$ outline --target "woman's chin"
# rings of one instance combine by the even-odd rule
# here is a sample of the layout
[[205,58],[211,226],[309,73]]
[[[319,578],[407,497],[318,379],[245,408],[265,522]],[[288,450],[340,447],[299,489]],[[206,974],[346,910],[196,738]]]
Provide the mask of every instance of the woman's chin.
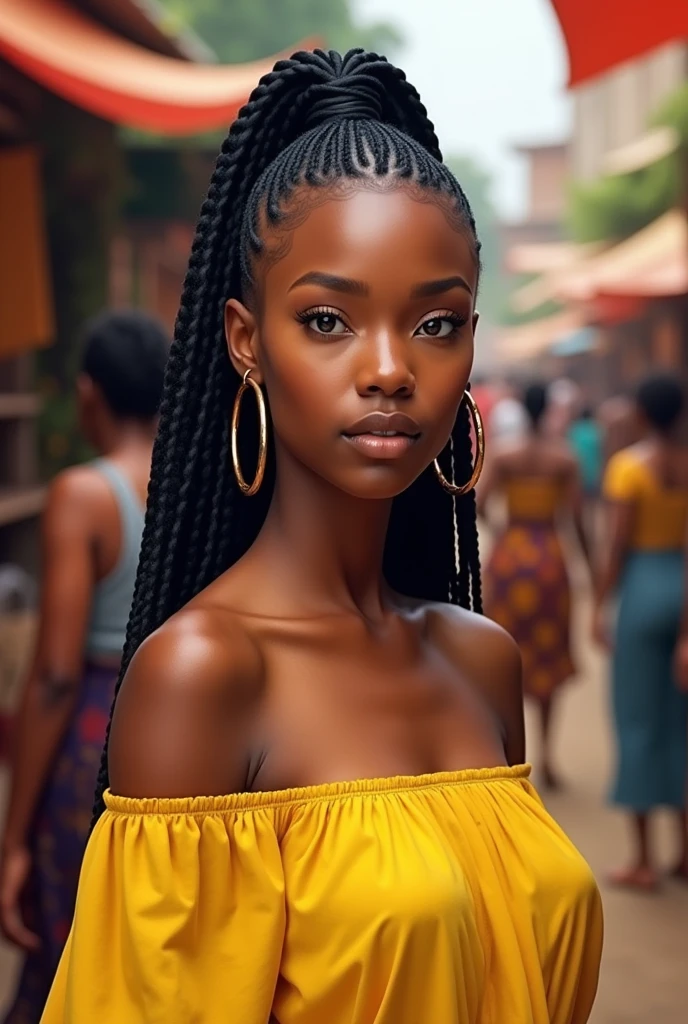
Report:
[[329,479],[337,488],[350,496],[364,500],[390,500],[398,496],[410,487],[419,474],[403,473],[398,466],[393,467],[379,464],[365,470],[347,474],[337,479]]

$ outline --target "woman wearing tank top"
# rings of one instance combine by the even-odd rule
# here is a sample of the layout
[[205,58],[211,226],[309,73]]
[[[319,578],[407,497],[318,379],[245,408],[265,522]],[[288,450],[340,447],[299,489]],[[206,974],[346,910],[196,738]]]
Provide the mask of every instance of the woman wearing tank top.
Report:
[[24,689],[17,725],[10,806],[4,837],[0,889],[0,921],[5,937],[27,953],[16,996],[4,1024],[38,1024],[71,921],[81,861],[88,833],[95,782],[129,614],[143,526],[145,499],[168,344],[164,329],[153,319],[141,313],[121,312],[99,316],[87,327],[77,394],[81,430],[100,458],[59,474],[50,487],[42,522],[42,599],[36,652]]

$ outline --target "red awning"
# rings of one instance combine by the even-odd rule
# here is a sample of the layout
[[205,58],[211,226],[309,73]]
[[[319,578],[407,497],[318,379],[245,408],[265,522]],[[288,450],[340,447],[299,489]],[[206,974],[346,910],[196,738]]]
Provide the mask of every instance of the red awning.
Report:
[[688,3],[683,0],[614,0],[551,0],[561,26],[569,55],[569,86],[575,86],[620,64],[673,40],[688,37]]
[[261,76],[271,68],[277,58],[233,66],[195,64],[153,53],[116,35],[62,0],[0,0],[0,55],[35,81],[74,104],[106,120],[145,130],[175,134],[189,134],[226,125],[234,118]]

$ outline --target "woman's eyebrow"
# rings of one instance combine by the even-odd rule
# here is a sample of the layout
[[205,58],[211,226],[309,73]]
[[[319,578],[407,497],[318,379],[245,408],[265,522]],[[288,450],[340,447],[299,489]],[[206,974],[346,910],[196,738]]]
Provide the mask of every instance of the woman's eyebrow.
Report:
[[299,278],[290,286],[289,291],[306,284],[316,284],[334,291],[338,291],[346,294],[364,296],[369,294],[369,287],[363,282],[319,271],[310,271]]
[[448,278],[425,282],[415,287],[412,292],[411,298],[426,298],[442,294],[458,287],[463,289],[472,295],[472,290],[465,279],[459,275],[448,277]]

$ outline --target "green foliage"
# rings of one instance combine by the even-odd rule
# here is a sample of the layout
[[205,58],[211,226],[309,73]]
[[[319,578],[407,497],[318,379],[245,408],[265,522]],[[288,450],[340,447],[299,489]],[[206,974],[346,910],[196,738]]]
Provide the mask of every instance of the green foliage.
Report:
[[221,61],[231,63],[259,59],[289,48],[306,37],[319,36],[325,44],[344,51],[354,46],[361,46],[388,55],[399,47],[402,41],[399,31],[388,23],[378,23],[362,26],[356,24],[348,0],[230,0],[163,0],[170,28],[178,30],[190,26],[213,50]]
[[[208,44],[221,62],[240,63],[267,57],[291,48],[304,39],[318,37],[324,45],[344,51],[358,46],[389,56],[395,53],[403,44],[403,38],[397,27],[386,22],[358,25],[352,17],[349,0],[160,0],[166,12],[164,27],[174,34],[189,27]],[[225,134],[224,128],[176,140],[176,149],[202,147],[217,151]],[[170,140],[163,135],[147,133],[133,129],[122,129],[124,143],[134,146],[167,147]]]
[[515,310],[511,303],[513,293],[538,278],[538,274],[522,274],[509,281],[509,292],[502,292],[501,303],[497,322],[507,326],[516,326],[551,317],[563,310],[562,305],[554,300],[547,300],[538,306],[523,312]]
[[503,290],[500,268],[501,257],[497,221],[497,215],[492,196],[492,182],[489,173],[472,158],[464,155],[449,155],[444,158],[447,166],[451,169],[466,193],[474,215],[481,244],[481,256],[483,268],[479,301],[478,305],[482,314],[491,322],[498,322],[501,318],[501,297]]
[[140,145],[127,147],[125,152],[128,186],[123,212],[127,220],[180,220],[192,223],[196,220],[202,199],[212,172],[219,144],[206,148],[197,143],[193,148],[171,146],[168,140],[156,146]]
[[642,229],[678,203],[681,197],[681,169],[685,162],[688,149],[688,84],[684,84],[670,95],[650,119],[650,127],[667,126],[674,128],[678,134],[681,147],[678,154],[674,153],[641,170],[628,174],[602,178],[589,184],[576,183],[571,188],[569,224],[572,235],[576,241],[621,240]]
[[575,183],[571,186],[568,221],[572,237],[579,242],[589,242],[601,240],[622,240],[642,229],[675,205],[680,197],[680,181],[677,161],[673,155],[634,173],[603,178],[589,184]]
[[673,92],[659,107],[651,119],[651,126],[660,126],[664,125],[674,128],[678,133],[681,143],[685,147],[688,143],[688,82]]

